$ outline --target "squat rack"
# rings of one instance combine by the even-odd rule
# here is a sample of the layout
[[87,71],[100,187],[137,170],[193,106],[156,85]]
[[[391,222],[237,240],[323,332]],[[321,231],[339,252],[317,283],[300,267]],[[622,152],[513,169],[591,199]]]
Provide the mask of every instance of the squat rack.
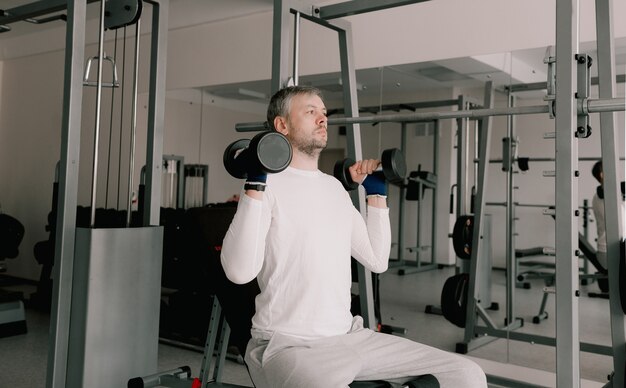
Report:
[[[599,72],[599,99],[575,98],[576,64],[575,56],[578,52],[578,2],[574,0],[556,0],[556,78],[554,104],[523,107],[489,108],[448,112],[417,113],[405,115],[382,115],[374,117],[358,117],[351,36],[348,24],[330,23],[329,19],[377,10],[369,1],[353,1],[311,10],[301,9],[297,11],[300,16],[339,32],[341,64],[346,118],[329,118],[328,125],[348,125],[348,156],[358,159],[362,156],[359,124],[379,122],[420,122],[447,119],[478,118],[517,115],[555,113],[555,145],[556,155],[555,190],[559,200],[556,204],[556,277],[557,331],[556,338],[548,341],[556,346],[557,358],[557,386],[580,388],[579,350],[586,345],[580,343],[578,317],[577,212],[578,158],[577,139],[574,135],[578,117],[594,113],[601,113],[602,156],[605,173],[606,222],[611,300],[612,352],[614,363],[613,387],[624,386],[626,353],[626,323],[618,295],[620,258],[621,228],[617,213],[618,185],[616,161],[617,149],[614,111],[624,111],[624,98],[614,98],[614,57],[611,0],[596,0],[596,17]],[[478,167],[478,193],[476,203],[475,228],[471,264],[467,323],[465,341],[469,344],[478,335],[501,335],[513,339],[521,339],[516,332],[475,326],[476,314],[487,321],[488,317],[477,305],[476,272],[485,202],[482,190],[487,182],[486,166],[489,160],[489,133],[487,125],[480,139],[481,160]],[[291,0],[276,0],[274,12],[274,35],[272,77],[272,93],[287,84],[288,40],[288,16],[297,5]],[[240,132],[266,130],[266,123],[237,123],[236,130]],[[362,308],[366,324],[373,328],[371,317],[366,317],[371,309],[371,284],[365,286],[369,308]],[[385,8],[418,2],[389,0],[380,3]],[[359,271],[361,291],[370,278]],[[364,208],[364,199],[361,193],[358,198],[352,197],[360,209]]]
[[[555,173],[556,207],[552,214],[556,216],[556,287],[557,325],[556,338],[545,337],[508,331],[511,328],[498,329],[477,303],[477,295],[473,287],[476,276],[475,268],[477,247],[481,242],[480,220],[475,221],[479,229],[474,234],[472,254],[472,266],[465,337],[462,346],[467,350],[493,340],[485,336],[525,341],[556,346],[557,354],[557,386],[580,387],[579,362],[579,349],[613,356],[614,372],[607,386],[624,387],[625,329],[624,311],[620,307],[619,279],[621,228],[618,215],[617,156],[615,120],[614,112],[600,111],[602,157],[604,165],[609,166],[606,177],[612,182],[607,186],[612,198],[605,197],[606,214],[611,216],[606,221],[609,263],[610,303],[612,346],[608,347],[580,342],[578,323],[578,254],[577,245],[578,189],[578,146],[574,128],[578,128],[580,117],[590,113],[580,109],[584,102],[570,96],[575,96],[577,37],[578,10],[575,2],[557,1],[557,58],[571,58],[569,63],[565,61],[556,61],[556,83],[555,104],[556,131],[554,135],[556,142],[556,169]],[[613,74],[614,58],[611,19],[611,2],[607,0],[596,0],[596,13],[600,100],[612,99],[615,79]],[[481,144],[482,153],[479,162],[479,196],[477,218],[482,217],[485,204],[483,194],[486,184],[486,167],[489,160],[489,148]],[[480,328],[476,323],[478,316],[487,324]],[[622,101],[614,110],[625,110]],[[579,80],[578,91],[584,87]]]

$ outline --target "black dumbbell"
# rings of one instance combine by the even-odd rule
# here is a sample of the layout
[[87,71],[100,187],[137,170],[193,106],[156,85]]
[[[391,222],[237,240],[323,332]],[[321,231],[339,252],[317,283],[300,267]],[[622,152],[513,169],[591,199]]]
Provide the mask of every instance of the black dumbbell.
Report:
[[[381,158],[381,166],[375,171],[382,171],[386,180],[392,183],[399,183],[403,182],[406,175],[406,163],[402,152],[396,148],[391,148],[383,151]],[[345,189],[349,191],[356,189],[360,184],[353,182],[348,168],[354,165],[355,161],[349,158],[346,158],[336,163],[334,167],[334,176],[341,182]]]
[[225,150],[223,157],[223,162],[226,169],[231,176],[241,179],[246,179],[249,172],[270,174],[282,171],[288,167],[292,158],[292,148],[287,138],[279,132],[273,131],[265,131],[258,134],[251,139],[240,139],[230,144]]

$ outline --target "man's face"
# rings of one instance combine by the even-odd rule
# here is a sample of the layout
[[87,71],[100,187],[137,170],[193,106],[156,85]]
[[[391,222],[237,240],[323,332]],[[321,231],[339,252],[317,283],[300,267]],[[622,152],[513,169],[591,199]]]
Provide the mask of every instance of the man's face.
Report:
[[289,116],[286,121],[287,131],[286,135],[293,147],[306,154],[312,156],[318,155],[327,146],[327,125],[326,108],[321,98],[313,94],[300,94],[292,97],[290,105]]

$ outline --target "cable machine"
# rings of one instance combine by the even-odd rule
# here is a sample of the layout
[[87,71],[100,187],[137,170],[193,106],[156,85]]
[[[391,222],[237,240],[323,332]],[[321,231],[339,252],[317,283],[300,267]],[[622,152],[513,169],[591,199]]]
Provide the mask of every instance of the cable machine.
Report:
[[[137,70],[140,31],[139,22],[143,3],[139,1],[112,0],[99,2],[100,11],[96,90],[96,120],[95,125],[90,227],[76,227],[81,121],[87,4],[97,2],[93,0],[72,1],[50,0],[16,7],[0,14],[2,29],[8,32],[10,23],[37,18],[53,13],[67,11],[67,16],[58,18],[67,20],[61,152],[52,299],[50,339],[46,384],[47,388],[125,386],[128,379],[137,373],[153,373],[157,367],[158,327],[162,240],[162,228],[158,226],[159,216],[166,64],[168,0],[146,0],[152,7],[148,125],[146,148],[146,198],[141,226],[130,228],[94,228],[95,216],[102,87],[107,86],[102,77],[105,56],[103,48],[105,30],[133,24],[136,28],[135,75]],[[135,126],[133,122],[129,162],[129,193],[127,201],[127,227],[130,222],[132,177],[134,168]],[[136,113],[137,80],[135,76],[133,91],[133,120]]]

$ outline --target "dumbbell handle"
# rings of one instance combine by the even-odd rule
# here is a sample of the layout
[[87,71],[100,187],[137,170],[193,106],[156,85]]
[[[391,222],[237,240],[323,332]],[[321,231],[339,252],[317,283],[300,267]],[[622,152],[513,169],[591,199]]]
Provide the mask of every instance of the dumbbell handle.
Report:
[[[406,164],[403,156],[400,150],[396,149],[388,149],[383,152],[381,159],[377,160],[379,164],[377,168],[373,171],[382,171],[385,175],[386,180],[396,183],[400,181],[403,181],[406,174]],[[349,168],[354,165],[355,161],[350,159],[345,159],[335,164],[334,175],[343,185],[346,190],[353,190],[357,188],[359,184],[351,181],[352,180]]]
[[[377,159],[375,160],[373,160],[377,163],[377,167],[371,172],[379,172],[383,171],[383,167],[381,161],[382,160]],[[349,167],[350,167],[354,166],[357,162],[353,162]],[[359,173],[362,174],[366,174],[367,176],[367,173],[363,172]],[[347,160],[352,161],[351,159],[347,159]],[[361,163],[364,161],[360,161]]]

